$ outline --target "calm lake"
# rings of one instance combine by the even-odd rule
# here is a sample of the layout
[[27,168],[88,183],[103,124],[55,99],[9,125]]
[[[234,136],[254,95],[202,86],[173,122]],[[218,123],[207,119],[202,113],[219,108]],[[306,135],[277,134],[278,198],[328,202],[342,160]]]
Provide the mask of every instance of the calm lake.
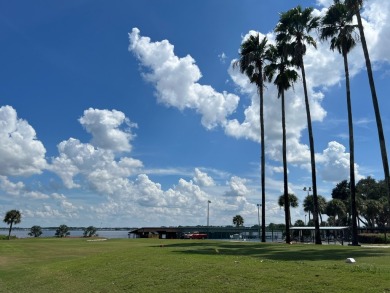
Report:
[[[110,238],[128,238],[128,230],[98,230],[97,233],[99,237]],[[27,234],[31,231],[27,230],[21,230],[17,229],[19,230],[12,230],[11,234],[12,236],[16,236],[18,238],[25,238],[32,237]],[[48,230],[42,229],[43,234],[39,237],[54,237],[56,231],[54,230]],[[70,236],[76,237],[80,237],[84,235],[82,230],[70,230]],[[3,235],[8,235],[8,229],[0,229],[0,234]]]
[[[98,230],[97,234],[101,237],[109,239],[120,238],[129,238],[128,232],[131,230],[110,230]],[[32,237],[27,234],[31,231],[28,229],[13,229],[10,236],[15,236],[18,238],[25,238]],[[267,237],[266,242],[276,242],[282,240],[282,232],[276,231],[272,233],[267,231]],[[258,238],[252,239],[245,239],[246,237],[242,238],[239,234],[231,235],[230,239],[218,239],[221,240],[228,240],[254,241],[256,242],[260,240]],[[43,234],[39,237],[55,237],[55,230],[49,229],[42,229]],[[70,237],[83,237],[83,230],[70,230]],[[8,235],[8,228],[0,228],[0,235]],[[134,238],[135,236],[134,234],[130,234],[130,238]]]

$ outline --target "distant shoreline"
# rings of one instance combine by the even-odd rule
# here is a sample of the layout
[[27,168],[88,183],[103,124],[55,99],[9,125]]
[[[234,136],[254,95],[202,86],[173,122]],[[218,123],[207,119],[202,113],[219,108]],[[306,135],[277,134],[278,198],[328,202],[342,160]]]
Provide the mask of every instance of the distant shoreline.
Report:
[[[112,227],[114,228],[106,227],[100,228],[96,227],[97,230],[103,231],[107,230],[108,231],[126,231],[136,229],[138,228],[132,227]],[[27,227],[14,227],[13,226],[12,231],[17,230],[30,230],[31,228],[32,227],[25,228]],[[47,231],[50,230],[56,230],[59,228],[57,227],[41,227],[42,229]],[[87,227],[67,227],[71,230],[83,230]],[[0,227],[0,231],[4,230],[7,231],[9,230],[9,227]]]

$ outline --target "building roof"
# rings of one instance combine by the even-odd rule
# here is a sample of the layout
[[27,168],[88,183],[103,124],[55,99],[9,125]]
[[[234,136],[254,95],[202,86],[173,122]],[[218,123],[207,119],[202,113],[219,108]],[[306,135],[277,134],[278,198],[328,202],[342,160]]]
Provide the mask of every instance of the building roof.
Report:
[[[320,226],[320,230],[341,230],[348,229],[351,227],[347,226]],[[315,227],[313,226],[304,226],[300,227],[290,227],[290,230],[315,230]]]

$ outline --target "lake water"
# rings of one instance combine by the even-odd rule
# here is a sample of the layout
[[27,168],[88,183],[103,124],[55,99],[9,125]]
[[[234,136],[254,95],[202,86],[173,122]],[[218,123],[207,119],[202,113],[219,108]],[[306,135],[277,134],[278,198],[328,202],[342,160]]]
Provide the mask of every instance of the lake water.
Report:
[[[129,238],[128,232],[131,230],[98,230],[97,233],[100,237],[109,239],[120,238]],[[13,229],[11,233],[12,236],[16,236],[18,238],[25,238],[32,237],[27,234],[31,231],[29,229],[23,230],[25,229]],[[282,233],[274,231],[272,240],[272,233],[267,231],[267,237],[266,242],[276,242],[282,240]],[[218,239],[221,240],[246,241],[253,241],[257,242],[260,240],[257,238],[251,239],[247,239],[247,237],[242,237],[238,234],[234,234],[236,235],[232,235],[230,239]],[[42,230],[43,234],[39,237],[55,237],[55,230],[50,230],[44,229]],[[83,237],[83,230],[70,230],[70,237]],[[8,235],[8,229],[0,228],[0,235]],[[136,236],[132,233],[129,237],[133,238]]]
[[[128,230],[98,230],[97,233],[99,237],[108,238],[128,238]],[[18,238],[25,238],[32,237],[27,234],[31,231],[27,230],[12,230],[11,234],[12,236],[16,236]],[[56,231],[54,230],[42,230],[43,234],[39,237],[54,237]],[[76,237],[80,237],[84,235],[82,230],[70,230],[70,236]],[[7,230],[1,229],[0,232],[1,235],[8,235],[8,228]]]

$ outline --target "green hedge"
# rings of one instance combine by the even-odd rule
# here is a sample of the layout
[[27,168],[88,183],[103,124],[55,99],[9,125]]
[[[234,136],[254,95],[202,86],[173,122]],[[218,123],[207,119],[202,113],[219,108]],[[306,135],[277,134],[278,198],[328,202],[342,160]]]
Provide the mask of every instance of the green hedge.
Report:
[[362,233],[358,235],[358,242],[360,243],[379,244],[383,244],[390,243],[390,238],[389,240],[390,235],[388,234],[386,235],[387,241],[386,243],[385,238],[385,234],[383,233]]
[[[8,240],[8,235],[0,235],[0,240]],[[16,236],[12,236],[12,234],[10,238],[12,239],[16,239]]]

